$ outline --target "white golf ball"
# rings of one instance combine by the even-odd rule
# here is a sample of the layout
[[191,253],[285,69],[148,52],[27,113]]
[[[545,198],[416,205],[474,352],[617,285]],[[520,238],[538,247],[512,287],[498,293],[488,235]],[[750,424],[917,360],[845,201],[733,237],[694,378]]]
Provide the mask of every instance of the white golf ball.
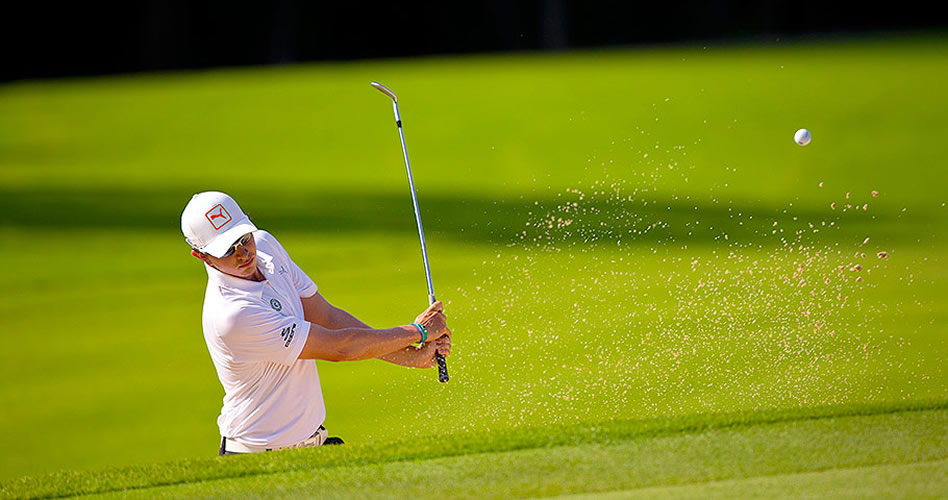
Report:
[[806,129],[798,129],[794,135],[794,140],[798,145],[805,146],[809,144],[811,140],[811,136],[810,132]]

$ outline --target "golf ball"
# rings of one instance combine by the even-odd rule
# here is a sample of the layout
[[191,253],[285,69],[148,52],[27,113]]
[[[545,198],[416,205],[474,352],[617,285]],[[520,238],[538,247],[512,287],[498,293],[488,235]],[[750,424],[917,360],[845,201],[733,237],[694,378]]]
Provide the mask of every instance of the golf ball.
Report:
[[794,135],[794,140],[798,145],[805,146],[810,143],[811,139],[811,133],[806,129],[798,129]]

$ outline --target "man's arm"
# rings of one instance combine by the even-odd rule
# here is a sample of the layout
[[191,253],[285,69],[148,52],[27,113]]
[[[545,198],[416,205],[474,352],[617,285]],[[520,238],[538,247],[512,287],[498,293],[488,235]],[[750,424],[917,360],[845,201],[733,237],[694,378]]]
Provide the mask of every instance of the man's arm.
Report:
[[370,328],[369,326],[342,309],[334,307],[317,292],[313,296],[306,298],[301,298],[304,311],[304,319],[329,329],[355,328]]
[[[350,328],[370,329],[369,326],[346,311],[331,305],[321,294],[317,293],[310,297],[301,299],[304,311],[304,319],[330,330],[336,330]],[[409,345],[374,357],[398,365],[410,367],[430,367],[431,363],[425,363],[435,354],[429,349]]]
[[305,344],[298,359],[318,359],[330,361],[354,361],[375,358],[401,349],[420,339],[418,331],[411,325],[403,326],[387,329],[376,329],[357,327],[331,330],[316,324],[311,323],[310,330]]

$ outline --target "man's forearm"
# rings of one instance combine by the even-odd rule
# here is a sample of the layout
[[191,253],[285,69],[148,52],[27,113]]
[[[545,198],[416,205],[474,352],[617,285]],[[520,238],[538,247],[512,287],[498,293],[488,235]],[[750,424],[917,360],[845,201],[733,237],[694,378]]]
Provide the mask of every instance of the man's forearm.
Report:
[[[418,348],[410,346],[377,357],[378,359],[402,366],[411,367],[416,366],[418,359]],[[333,307],[329,315],[330,322],[335,329],[354,327],[369,327],[365,323],[355,317],[346,311],[339,308]]]
[[369,326],[346,311],[333,306],[329,313],[329,324],[325,326],[330,329],[357,328],[369,328]]
[[[408,345],[412,342],[390,344],[384,340],[396,330],[403,330],[395,335],[404,337],[404,333],[417,333],[413,327],[408,326],[385,330],[375,330],[346,311],[331,305],[321,294],[317,293],[302,300],[305,319],[313,325],[312,336],[300,357],[306,359],[323,359],[335,361],[376,358],[403,366],[418,366],[423,355],[418,348]],[[341,340],[347,345],[339,345]],[[367,344],[371,344],[371,348],[367,348]]]
[[[353,360],[377,358],[404,349],[405,342],[399,339],[404,339],[405,327],[396,327],[389,329],[372,331],[373,338],[367,344],[363,344],[360,354],[352,358]],[[412,337],[416,332],[409,326],[409,343],[413,340]],[[357,346],[361,343],[354,338],[354,344]],[[363,327],[357,327],[360,333],[364,331]],[[346,329],[341,332],[351,331],[351,329]]]
[[402,366],[411,367],[416,367],[419,355],[419,349],[416,347],[410,346],[378,357],[378,359]]
[[331,361],[352,361],[375,358],[403,349],[418,340],[418,334],[414,327],[404,326],[378,330],[364,327],[353,327],[331,330],[312,325],[307,340],[299,357],[303,359],[321,359]]

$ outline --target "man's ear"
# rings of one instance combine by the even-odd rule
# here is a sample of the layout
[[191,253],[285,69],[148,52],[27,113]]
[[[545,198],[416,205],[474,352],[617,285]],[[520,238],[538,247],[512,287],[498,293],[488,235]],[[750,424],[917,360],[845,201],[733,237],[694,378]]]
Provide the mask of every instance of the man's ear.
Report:
[[208,260],[205,255],[201,253],[194,249],[191,250],[191,255],[208,264],[210,264]]

